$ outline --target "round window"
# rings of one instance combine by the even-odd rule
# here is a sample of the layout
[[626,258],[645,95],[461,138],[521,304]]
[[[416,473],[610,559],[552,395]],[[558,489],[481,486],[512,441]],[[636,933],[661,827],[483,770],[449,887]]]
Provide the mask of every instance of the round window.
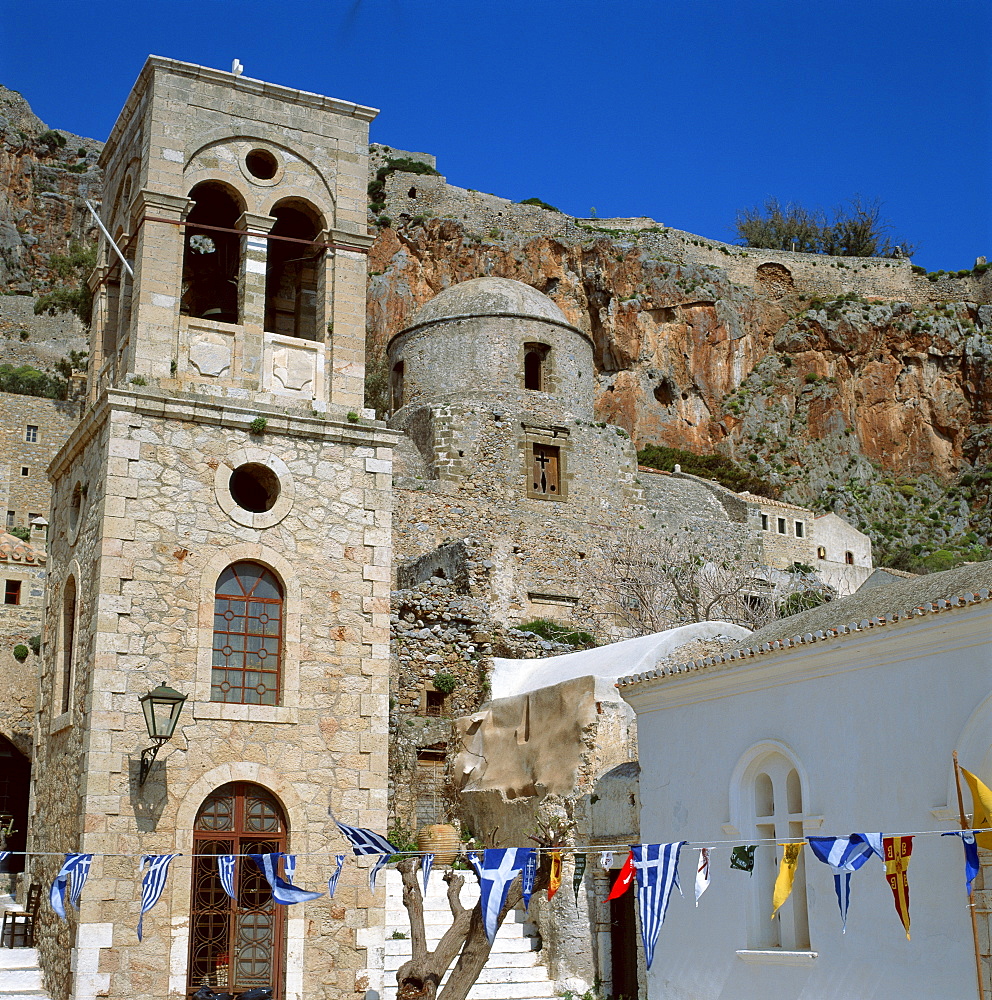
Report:
[[272,509],[280,495],[280,482],[278,476],[267,466],[256,463],[247,463],[237,467],[231,475],[229,483],[230,493],[236,504],[244,510],[254,513],[263,513]]
[[248,153],[245,159],[245,165],[249,173],[254,177],[260,180],[271,180],[275,175],[278,169],[278,162],[273,153],[263,149],[255,149]]

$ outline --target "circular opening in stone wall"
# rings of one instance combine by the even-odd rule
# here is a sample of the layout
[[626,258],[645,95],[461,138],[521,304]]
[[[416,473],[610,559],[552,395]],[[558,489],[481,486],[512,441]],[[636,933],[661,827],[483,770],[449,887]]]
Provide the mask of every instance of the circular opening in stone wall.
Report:
[[275,175],[278,168],[278,161],[272,153],[263,149],[255,149],[248,153],[245,159],[245,166],[251,175],[261,180],[271,180]]
[[229,486],[231,495],[240,508],[253,513],[263,513],[272,509],[280,495],[280,484],[278,476],[267,466],[256,463],[247,463],[236,468],[230,477]]

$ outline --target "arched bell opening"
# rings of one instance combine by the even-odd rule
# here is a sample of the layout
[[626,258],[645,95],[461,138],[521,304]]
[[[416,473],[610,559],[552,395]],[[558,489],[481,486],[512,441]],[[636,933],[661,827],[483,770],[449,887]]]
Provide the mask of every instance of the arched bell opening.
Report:
[[265,303],[265,331],[310,340],[318,340],[317,314],[318,265],[323,256],[323,249],[314,249],[313,244],[322,228],[319,214],[310,206],[297,200],[276,205],[271,214],[277,220],[271,231],[268,246]]
[[238,289],[241,267],[241,235],[235,231],[237,222],[245,210],[230,188],[218,182],[208,181],[195,186],[188,196],[196,203],[186,219],[181,312],[189,316],[234,324],[239,322]]

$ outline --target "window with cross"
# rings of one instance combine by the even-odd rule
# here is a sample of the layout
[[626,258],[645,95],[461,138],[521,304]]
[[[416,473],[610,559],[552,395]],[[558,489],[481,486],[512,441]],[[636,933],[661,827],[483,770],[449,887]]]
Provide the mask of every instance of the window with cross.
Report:
[[559,447],[537,444],[533,444],[532,451],[531,494],[540,497],[552,497],[561,495],[560,470],[560,451]]

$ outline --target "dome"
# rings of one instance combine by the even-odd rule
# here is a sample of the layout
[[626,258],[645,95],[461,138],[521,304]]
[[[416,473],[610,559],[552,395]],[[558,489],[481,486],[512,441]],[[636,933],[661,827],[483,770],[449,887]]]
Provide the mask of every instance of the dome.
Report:
[[546,321],[574,329],[557,305],[541,292],[519,281],[495,277],[480,277],[459,283],[446,289],[430,300],[415,313],[405,328],[409,329],[451,319],[473,317],[502,317],[509,316]]

